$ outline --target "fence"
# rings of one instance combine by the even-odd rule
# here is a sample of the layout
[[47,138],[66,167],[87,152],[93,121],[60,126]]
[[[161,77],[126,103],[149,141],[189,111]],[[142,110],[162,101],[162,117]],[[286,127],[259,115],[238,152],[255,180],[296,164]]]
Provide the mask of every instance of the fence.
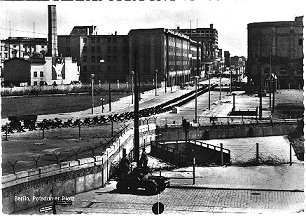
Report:
[[[22,171],[7,175],[2,177],[2,196],[3,212],[7,214],[14,213],[34,206],[49,203],[45,201],[36,202],[32,200],[21,202],[15,199],[17,197],[32,197],[34,195],[38,197],[45,197],[56,196],[60,197],[65,196],[69,196],[86,191],[101,187],[105,184],[108,179],[111,172],[111,168],[113,163],[120,161],[123,150],[124,147],[127,153],[131,152],[133,148],[133,129],[128,129],[115,140],[111,141],[104,152],[92,157],[67,161]],[[155,138],[155,125],[140,126],[140,136],[147,140],[151,140]]]

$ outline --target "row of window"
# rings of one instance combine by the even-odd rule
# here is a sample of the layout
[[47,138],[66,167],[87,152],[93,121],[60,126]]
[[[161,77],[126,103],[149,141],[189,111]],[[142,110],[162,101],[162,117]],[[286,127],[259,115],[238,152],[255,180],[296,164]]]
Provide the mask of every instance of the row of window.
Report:
[[[117,38],[115,37],[111,37],[112,36],[105,38],[105,37],[103,38],[97,37],[83,38],[83,43],[87,43],[88,42],[88,38],[89,39],[91,43],[100,43],[104,42],[111,43],[111,42],[113,43],[117,43]],[[127,38],[119,38],[119,41],[127,42]]]
[[[90,68],[92,70],[89,72],[104,72],[101,70],[101,66],[100,65],[94,66],[96,65],[92,65],[91,68],[86,66],[85,64],[83,67],[83,72],[87,72]],[[112,72],[116,72],[118,70],[118,66],[116,65],[112,65],[114,66],[107,66],[107,71],[106,71],[107,73]]]
[[[38,73],[37,71],[34,71],[33,76],[36,77],[37,77]],[[43,71],[40,71],[40,77],[43,77]]]
[[[118,56],[107,56],[107,59],[104,59],[105,62],[118,62]],[[99,56],[91,56],[91,62],[93,63],[97,62],[95,63],[100,63],[100,60],[103,59]],[[88,62],[88,58],[87,56],[83,56],[83,61],[84,63]]]
[[[93,53],[98,52],[96,53],[101,53],[102,51],[101,46],[96,46],[98,47],[92,46],[91,48],[91,52]],[[118,52],[118,48],[115,46],[112,47],[110,46],[107,47],[107,52],[109,53],[111,52],[116,53]],[[88,52],[88,47],[84,46],[83,48],[83,52],[86,53]],[[128,51],[128,47],[123,47],[123,52],[127,52]],[[70,51],[70,47],[69,50],[67,46],[67,48],[67,52]]]

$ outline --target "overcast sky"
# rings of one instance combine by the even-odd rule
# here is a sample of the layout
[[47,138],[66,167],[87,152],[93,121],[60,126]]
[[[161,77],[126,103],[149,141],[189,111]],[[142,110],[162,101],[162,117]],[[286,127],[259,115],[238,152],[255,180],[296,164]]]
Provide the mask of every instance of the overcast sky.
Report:
[[0,39],[4,39],[10,36],[10,27],[12,37],[33,37],[33,24],[35,21],[35,37],[42,37],[47,38],[47,5],[53,4],[57,5],[58,31],[58,35],[62,35],[69,34],[74,25],[94,25],[98,26],[98,34],[110,34],[116,31],[120,34],[128,34],[130,29],[141,28],[175,28],[179,26],[182,28],[189,28],[191,20],[191,28],[199,27],[208,28],[211,23],[218,30],[219,38],[219,48],[230,51],[231,55],[247,56],[247,24],[254,22],[281,21],[293,21],[296,16],[301,16],[305,15],[306,5],[304,0],[194,0],[156,1],[145,0],[142,2],[139,0],[127,2],[123,1],[118,1],[103,0],[98,2],[60,2],[56,1],[40,2],[6,2],[0,1]]

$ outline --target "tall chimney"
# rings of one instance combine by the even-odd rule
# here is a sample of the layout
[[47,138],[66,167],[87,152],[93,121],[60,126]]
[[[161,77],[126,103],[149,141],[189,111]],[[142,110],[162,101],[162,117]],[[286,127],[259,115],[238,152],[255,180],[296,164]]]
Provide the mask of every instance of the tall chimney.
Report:
[[50,56],[54,57],[58,56],[57,39],[57,24],[56,9],[56,5],[48,5],[48,56]]

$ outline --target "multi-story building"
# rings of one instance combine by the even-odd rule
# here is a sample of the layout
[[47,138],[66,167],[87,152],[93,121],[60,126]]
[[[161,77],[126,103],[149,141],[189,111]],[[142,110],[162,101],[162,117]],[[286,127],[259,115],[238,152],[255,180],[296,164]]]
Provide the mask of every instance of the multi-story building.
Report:
[[218,48],[218,32],[213,26],[213,24],[210,24],[210,28],[204,28],[186,29],[182,29],[178,28],[174,30],[177,31],[183,34],[188,35],[191,39],[201,43],[202,45],[202,57],[201,62],[203,63],[201,64],[205,66],[205,72],[208,73],[212,73],[217,70],[215,61],[217,61],[219,49]]
[[237,75],[241,75],[245,74],[246,58],[243,56],[234,56],[230,58],[231,65],[231,69],[233,69]]
[[1,41],[1,42],[0,54],[2,62],[9,59],[14,58],[22,58],[26,56],[30,56],[34,53],[40,53],[44,55],[47,53],[47,45],[48,43],[46,38],[38,38],[18,37],[9,37],[8,39],[2,40]]
[[139,73],[140,81],[146,81],[151,80],[157,75],[158,82],[167,81],[167,85],[179,84],[190,79],[190,76],[201,75],[200,58],[201,60],[201,44],[190,39],[189,36],[182,34],[172,30],[161,28],[156,28],[152,29],[134,29],[129,32],[129,60],[130,64],[129,69],[131,71],[136,71]]
[[96,28],[95,26],[77,26],[71,31],[70,35],[58,35],[58,50],[60,55],[71,57],[77,61],[80,68],[80,78],[82,82],[90,82],[91,74],[95,74],[94,80],[98,82],[121,80],[119,81],[125,81],[129,75],[129,59],[128,55],[129,51],[128,46],[128,35],[117,35],[117,33],[110,35],[97,35]]
[[225,66],[226,68],[230,68],[231,64],[231,60],[230,53],[229,51],[224,51],[224,58]]
[[277,78],[277,85],[281,88],[297,88],[303,86],[303,57],[304,59],[303,50],[303,16],[299,17],[296,17],[294,21],[264,22],[248,24],[248,57],[247,66],[248,80],[252,79],[257,87],[261,81],[266,83],[268,79],[273,73]]

